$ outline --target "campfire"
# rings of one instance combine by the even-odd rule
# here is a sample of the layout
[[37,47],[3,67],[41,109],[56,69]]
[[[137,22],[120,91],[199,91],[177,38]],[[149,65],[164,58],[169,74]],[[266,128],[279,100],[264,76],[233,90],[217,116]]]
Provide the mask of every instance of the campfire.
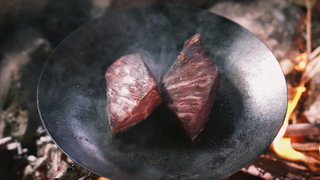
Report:
[[[280,1],[274,0],[267,2],[262,0],[253,2],[237,1],[218,1],[212,4],[207,1],[200,1],[189,5],[203,8],[226,17],[240,24],[255,34],[265,43],[278,59],[286,78],[288,91],[288,103],[287,112],[281,129],[268,149],[251,164],[225,179],[320,179],[320,35],[320,7],[320,1],[304,0],[290,0]],[[57,14],[55,5],[64,3],[47,1],[40,3],[36,0],[29,2],[37,4],[33,13],[31,7],[24,9],[19,5],[20,10],[6,1],[0,1],[0,10],[6,8],[12,11],[7,14],[0,14],[0,19],[11,19],[15,22],[5,21],[0,27],[10,26],[5,33],[12,33],[7,37],[0,36],[0,48],[1,52],[0,67],[0,167],[4,171],[0,173],[0,179],[21,179],[26,180],[43,179],[53,179],[57,180],[70,179],[95,180],[108,180],[81,167],[66,156],[54,143],[42,126],[36,110],[36,101],[35,97],[37,81],[40,75],[41,69],[54,48],[70,33],[86,21],[100,16],[105,12],[122,8],[119,2],[98,0],[88,0],[91,6],[86,12],[81,12],[83,8],[88,6],[83,2],[75,3],[67,3],[68,10],[76,5],[74,14],[80,13],[83,21],[73,22],[71,14],[67,21],[73,25],[60,31],[54,28],[56,19],[60,20],[64,18]],[[14,26],[10,23],[21,23],[17,18],[29,13],[33,14],[27,16],[34,24],[38,23],[41,28],[32,24],[27,28]],[[127,4],[122,7],[138,5],[147,5],[147,2],[142,1],[138,4]],[[37,16],[39,13],[46,18],[47,22]],[[10,32],[10,28],[17,28],[16,32]],[[55,20],[49,22],[51,17]],[[288,23],[285,27],[284,22]],[[91,14],[87,16],[82,14]]]

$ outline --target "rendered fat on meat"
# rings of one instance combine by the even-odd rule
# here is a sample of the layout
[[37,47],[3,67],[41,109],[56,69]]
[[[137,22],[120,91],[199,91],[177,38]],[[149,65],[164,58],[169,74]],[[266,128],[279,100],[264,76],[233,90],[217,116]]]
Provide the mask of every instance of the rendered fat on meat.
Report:
[[139,54],[133,54],[131,55],[127,55],[120,58],[109,67],[105,75],[107,86],[107,108],[109,123],[112,133],[124,131],[138,123],[142,120],[147,118],[154,109],[161,103],[162,99],[156,82],[152,74],[144,62],[143,57]]
[[181,122],[186,132],[193,141],[204,128],[209,116],[219,87],[220,77],[218,67],[209,59],[207,57],[201,41],[200,35],[198,33],[185,42],[183,49],[169,71],[164,77],[162,81],[164,89],[164,95],[170,109],[174,112]]

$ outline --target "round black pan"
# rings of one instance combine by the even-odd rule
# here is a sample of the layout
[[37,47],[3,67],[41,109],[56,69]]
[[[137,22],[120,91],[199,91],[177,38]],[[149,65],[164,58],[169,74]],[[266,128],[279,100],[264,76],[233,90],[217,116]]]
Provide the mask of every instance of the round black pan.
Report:
[[[84,25],[71,34],[54,52],[43,69],[38,88],[38,107],[44,126],[55,142],[69,157],[82,166],[99,175],[116,180],[169,179],[218,179],[232,174],[256,159],[270,144],[276,135],[283,122],[285,116],[287,104],[287,91],[284,76],[276,59],[264,44],[255,36],[247,30],[233,22],[210,12],[192,8],[176,6],[158,6],[154,7],[141,7],[114,12]],[[209,57],[218,65],[221,75],[220,87],[212,112],[203,132],[192,142],[163,105],[156,109],[147,119],[125,132],[112,136],[109,126],[106,109],[106,84],[104,76],[106,70],[112,63],[122,56],[139,52],[146,58],[146,62],[159,83],[175,60],[178,54],[182,50],[184,42],[196,33],[201,34],[203,43]]]

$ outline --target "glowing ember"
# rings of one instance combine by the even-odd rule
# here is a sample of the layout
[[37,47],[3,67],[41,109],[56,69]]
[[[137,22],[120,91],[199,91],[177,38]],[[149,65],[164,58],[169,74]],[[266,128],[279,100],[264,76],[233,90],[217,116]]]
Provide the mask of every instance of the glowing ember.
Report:
[[98,180],[110,180],[108,179],[103,177],[99,177],[101,178],[98,178]]
[[300,55],[296,57],[297,65],[295,67],[296,70],[301,72],[304,71],[307,65],[307,62],[306,53],[304,53],[300,54]]

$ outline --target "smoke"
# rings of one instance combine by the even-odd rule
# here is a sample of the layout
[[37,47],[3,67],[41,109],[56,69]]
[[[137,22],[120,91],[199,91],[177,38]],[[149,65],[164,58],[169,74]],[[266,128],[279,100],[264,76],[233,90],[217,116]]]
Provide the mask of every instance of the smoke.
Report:
[[[168,69],[170,68],[169,63],[162,63],[165,59],[166,58],[161,58],[161,54],[159,60],[154,59],[150,53],[144,49],[137,49],[137,53],[139,53],[143,56],[145,64],[146,64],[149,69],[152,73],[158,83],[162,81],[161,80],[163,76],[163,74],[165,74],[167,70]],[[161,53],[164,54],[164,53],[165,52]],[[164,56],[163,54],[162,56]]]
[[[191,23],[190,19],[186,18],[189,12],[185,9],[178,13],[162,10],[156,6],[155,8],[138,8],[125,10],[122,14],[115,15],[116,14],[110,14],[108,20],[112,18],[117,20],[113,20],[110,24],[110,28],[116,28],[113,30],[118,32],[120,36],[125,36],[121,40],[121,50],[117,50],[117,59],[128,54],[140,53],[144,58],[146,64],[149,68],[158,82],[160,82],[163,77],[168,71],[176,59],[180,51],[182,50],[184,42],[192,36],[202,30],[196,25]],[[100,22],[106,22],[105,20]]]

